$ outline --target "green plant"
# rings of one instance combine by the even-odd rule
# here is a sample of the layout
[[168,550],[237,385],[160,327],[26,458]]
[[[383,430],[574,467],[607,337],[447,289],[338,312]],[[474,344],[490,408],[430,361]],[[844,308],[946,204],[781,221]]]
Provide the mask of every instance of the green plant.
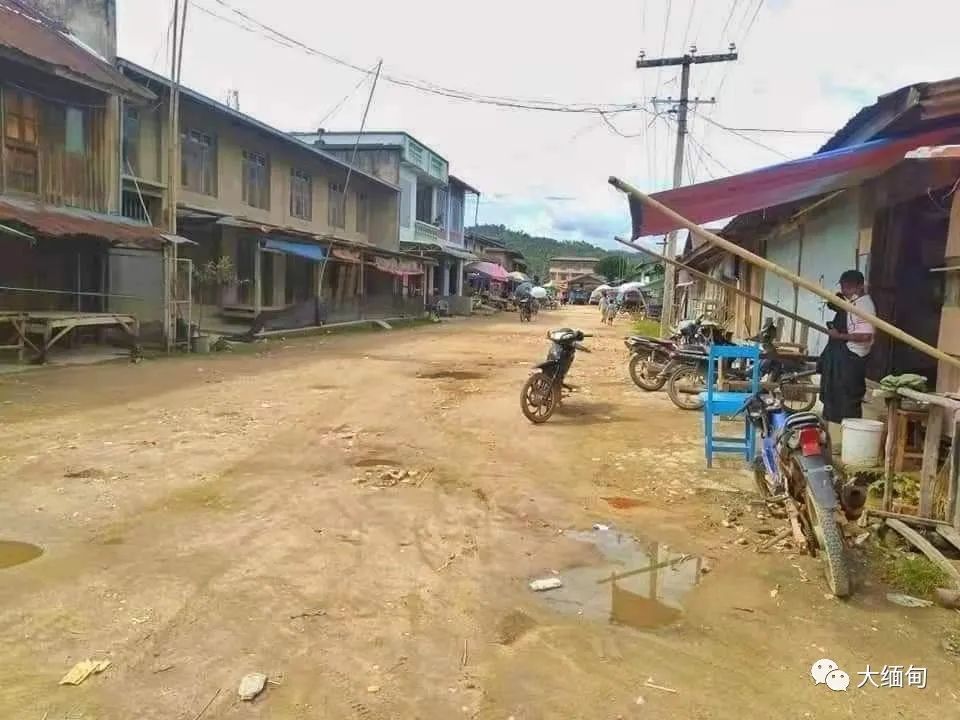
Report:
[[199,321],[202,325],[203,317],[203,308],[208,302],[212,304],[217,302],[216,294],[225,286],[238,283],[238,278],[232,261],[229,256],[222,256],[216,259],[211,259],[204,263],[194,266],[193,273],[193,279],[195,287],[195,295],[200,304]]
[[937,587],[949,586],[950,580],[946,572],[923,555],[893,553],[883,557],[881,569],[884,580],[900,591],[915,596],[922,597],[931,595]]
[[648,319],[639,319],[634,322],[633,327],[635,334],[653,337],[660,337],[660,325],[659,321]]

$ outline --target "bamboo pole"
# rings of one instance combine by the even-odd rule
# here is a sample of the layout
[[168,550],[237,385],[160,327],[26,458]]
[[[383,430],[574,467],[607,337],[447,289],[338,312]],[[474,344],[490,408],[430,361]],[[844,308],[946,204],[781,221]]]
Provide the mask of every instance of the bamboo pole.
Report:
[[659,212],[703,239],[755,265],[771,272],[833,304],[838,307],[870,323],[877,329],[929,356],[960,370],[960,358],[954,357],[932,346],[856,306],[845,299],[831,293],[818,285],[699,226],[648,195],[616,177],[610,177],[609,183],[628,195]]
[[750,293],[742,289],[712,277],[679,261],[624,240],[615,236],[616,241],[624,245],[641,251],[655,258],[688,271],[694,276],[714,284],[746,298],[776,312],[824,333],[828,333],[827,328]]

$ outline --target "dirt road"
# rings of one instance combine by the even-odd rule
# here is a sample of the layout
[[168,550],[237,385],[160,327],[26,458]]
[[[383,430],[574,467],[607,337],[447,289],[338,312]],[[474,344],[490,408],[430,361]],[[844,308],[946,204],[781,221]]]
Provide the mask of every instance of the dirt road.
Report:
[[[227,718],[484,718],[945,718],[958,712],[957,662],[940,649],[940,639],[959,617],[939,609],[906,610],[885,601],[885,588],[870,576],[849,603],[827,598],[816,561],[779,552],[756,554],[757,529],[768,525],[749,504],[749,478],[734,460],[708,472],[703,468],[697,415],[675,410],[663,393],[642,394],[626,378],[621,326],[601,329],[594,308],[547,313],[522,328],[513,314],[398,332],[309,339],[259,346],[257,352],[32,372],[0,381],[0,539],[40,545],[41,557],[0,571],[0,719],[95,718],[101,720]],[[562,323],[598,332],[569,378],[581,388],[548,425],[532,426],[520,414],[518,396],[530,364],[545,353],[544,330]],[[856,688],[867,665],[925,666],[927,688]],[[835,660],[852,678],[845,694],[812,684],[810,666],[823,656]],[[66,670],[84,658],[110,659],[111,667],[76,687],[57,685]],[[236,687],[249,671],[271,678],[264,693],[252,704],[238,701]],[[643,568],[652,559],[670,564],[618,584],[603,579],[610,573]],[[527,582],[557,573],[568,582],[562,590],[534,594]],[[644,600],[636,582],[664,601]]]

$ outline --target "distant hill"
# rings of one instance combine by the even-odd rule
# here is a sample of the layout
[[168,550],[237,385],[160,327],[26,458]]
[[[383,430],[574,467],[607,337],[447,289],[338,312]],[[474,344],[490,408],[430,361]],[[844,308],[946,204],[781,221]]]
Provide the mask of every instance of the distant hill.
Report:
[[627,251],[619,252],[612,252],[583,241],[563,241],[547,237],[532,236],[522,231],[511,230],[502,225],[493,225],[485,224],[467,229],[503,242],[508,248],[521,252],[528,262],[528,274],[542,278],[547,276],[549,260],[554,257],[592,257],[601,258],[608,255],[623,255],[637,258],[636,254]]

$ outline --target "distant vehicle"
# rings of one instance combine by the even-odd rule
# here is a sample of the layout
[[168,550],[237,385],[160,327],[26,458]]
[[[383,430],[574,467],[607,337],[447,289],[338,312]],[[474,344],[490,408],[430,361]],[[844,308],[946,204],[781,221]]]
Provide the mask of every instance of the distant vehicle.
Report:
[[565,379],[578,350],[590,352],[581,342],[590,335],[567,327],[547,332],[547,337],[551,344],[546,361],[537,365],[536,370],[525,383],[521,392],[521,409],[526,418],[534,424],[541,424],[549,419],[561,403],[563,390],[570,389],[565,383]]
[[534,315],[534,306],[535,300],[529,296],[518,298],[517,304],[520,322],[530,322]]

